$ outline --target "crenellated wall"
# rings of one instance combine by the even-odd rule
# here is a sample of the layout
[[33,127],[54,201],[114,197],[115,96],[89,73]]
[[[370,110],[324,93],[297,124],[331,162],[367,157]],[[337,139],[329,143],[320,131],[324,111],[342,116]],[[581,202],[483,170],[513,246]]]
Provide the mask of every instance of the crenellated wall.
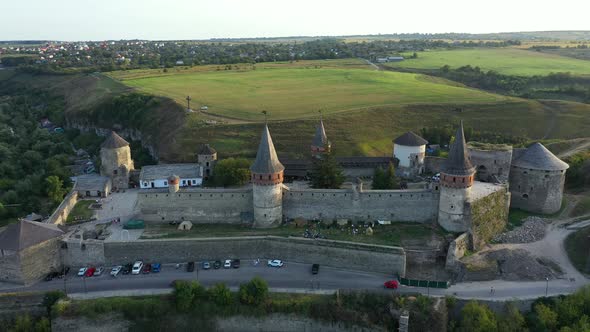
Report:
[[439,195],[438,191],[424,190],[374,190],[364,191],[340,189],[305,189],[301,190],[291,189],[283,191],[283,213],[286,218],[322,219],[327,220],[344,219],[374,221],[381,220],[416,222],[433,222],[437,217]]
[[253,219],[252,191],[250,188],[230,189],[218,189],[184,188],[175,193],[169,193],[167,189],[148,189],[139,191],[138,198],[139,218],[149,222],[162,222],[188,220],[194,223],[250,223]]

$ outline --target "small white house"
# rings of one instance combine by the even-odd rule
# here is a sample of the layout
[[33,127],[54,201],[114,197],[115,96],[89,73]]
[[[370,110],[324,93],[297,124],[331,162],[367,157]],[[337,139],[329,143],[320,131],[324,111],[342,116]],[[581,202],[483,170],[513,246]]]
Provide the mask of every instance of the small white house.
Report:
[[424,173],[424,165],[425,153],[427,141],[421,137],[410,131],[400,136],[394,140],[394,146],[393,155],[399,162],[397,172],[403,177],[408,177],[419,174]]
[[180,180],[179,187],[197,187],[202,185],[203,179],[203,169],[199,164],[189,163],[182,164],[173,164],[151,165],[142,167],[139,178],[140,188],[144,189],[155,188],[168,188],[168,178],[172,175],[177,175]]

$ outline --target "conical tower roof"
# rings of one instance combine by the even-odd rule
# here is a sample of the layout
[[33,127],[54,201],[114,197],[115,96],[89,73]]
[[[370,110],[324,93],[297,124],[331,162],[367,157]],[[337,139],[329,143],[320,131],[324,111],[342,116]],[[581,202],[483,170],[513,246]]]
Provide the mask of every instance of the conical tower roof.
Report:
[[537,142],[529,146],[512,164],[519,167],[531,169],[552,171],[565,170],[569,168],[569,165],[558,158],[540,143]]
[[443,172],[448,174],[457,175],[469,175],[475,172],[474,168],[469,159],[469,155],[468,150],[465,139],[463,127],[463,123],[461,120],[460,126],[457,130],[454,143],[452,144],[449,152],[449,156],[446,162],[443,167]]
[[330,145],[330,143],[328,140],[323,123],[323,119],[319,119],[321,120],[316,128],[315,135],[312,142],[312,146],[317,147],[325,147]]
[[17,223],[8,226],[0,235],[0,249],[5,250],[19,251],[30,247],[56,237],[60,236],[65,233],[55,225],[44,223],[25,220],[22,220]]
[[267,124],[265,124],[262,134],[260,143],[258,149],[255,162],[250,169],[252,173],[265,174],[269,174],[276,173],[280,172],[284,170],[284,166],[280,162],[277,156],[274,146]]
[[428,144],[428,141],[411,131],[409,131],[398,137],[394,140],[394,143],[398,145],[407,146],[420,146]]
[[112,130],[107,139],[102,143],[101,147],[103,148],[112,149],[120,148],[125,146],[129,146],[129,143],[120,136],[113,131]]
[[208,144],[204,144],[201,148],[198,153],[200,155],[212,155],[218,152]]

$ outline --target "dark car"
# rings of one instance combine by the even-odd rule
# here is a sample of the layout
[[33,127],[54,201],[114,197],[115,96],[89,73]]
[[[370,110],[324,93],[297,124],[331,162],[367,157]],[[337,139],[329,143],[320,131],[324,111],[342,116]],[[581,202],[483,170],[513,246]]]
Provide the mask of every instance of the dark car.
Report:
[[240,266],[240,260],[238,259],[234,259],[232,263],[232,267],[235,268],[239,268]]
[[151,272],[152,268],[151,264],[145,264],[142,270],[143,275],[144,274],[149,274]]
[[320,268],[319,264],[313,264],[312,267],[312,271],[311,269],[312,274],[318,274],[319,272],[319,268]]
[[222,262],[218,260],[216,260],[213,265],[214,269],[218,269],[221,268],[222,264]]
[[187,267],[187,272],[193,272],[195,268],[195,262],[188,262]]
[[59,273],[57,272],[51,272],[45,277],[45,281],[51,281],[53,279],[58,277],[59,275]]
[[69,272],[70,271],[70,267],[66,267],[64,268],[60,271],[59,272],[58,278],[60,278],[60,279],[65,277]]
[[132,264],[129,263],[127,264],[123,267],[122,272],[124,274],[130,274],[132,269]]

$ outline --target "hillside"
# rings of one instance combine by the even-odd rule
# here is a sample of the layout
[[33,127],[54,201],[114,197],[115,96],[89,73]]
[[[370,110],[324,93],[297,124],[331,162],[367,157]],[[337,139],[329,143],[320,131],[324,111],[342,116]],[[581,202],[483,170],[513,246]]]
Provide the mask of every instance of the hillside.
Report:
[[515,48],[479,49],[444,50],[438,50],[422,52],[417,53],[418,59],[407,59],[400,62],[388,63],[385,65],[394,68],[423,69],[438,69],[446,65],[455,68],[467,65],[477,66],[484,70],[493,70],[502,74],[511,75],[529,76],[536,75],[546,75],[553,72],[570,72],[575,75],[590,75],[590,61],[586,61],[552,54],[525,50]]

